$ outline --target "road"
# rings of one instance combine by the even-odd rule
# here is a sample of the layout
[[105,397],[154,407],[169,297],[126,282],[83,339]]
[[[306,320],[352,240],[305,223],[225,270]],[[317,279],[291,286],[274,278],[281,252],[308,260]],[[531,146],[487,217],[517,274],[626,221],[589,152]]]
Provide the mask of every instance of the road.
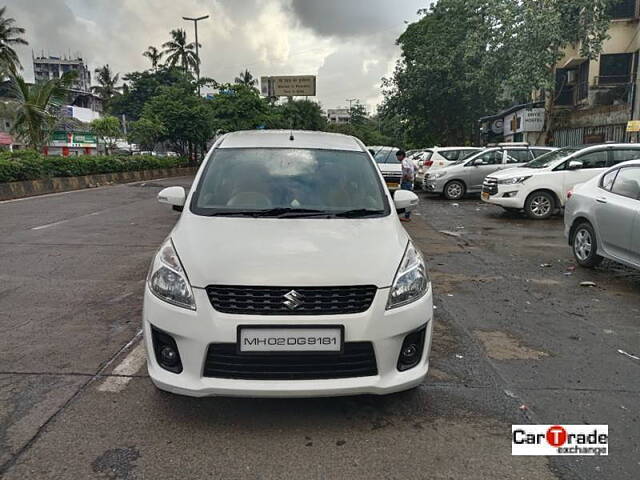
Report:
[[[453,204],[426,195],[408,230],[428,258],[435,290],[436,324],[430,376],[417,390],[384,397],[367,396],[329,399],[194,399],[157,392],[146,375],[143,347],[139,337],[144,279],[152,254],[177,220],[177,214],[154,200],[162,185],[190,185],[190,178],[181,178],[95,189],[1,203],[0,318],[3,335],[0,350],[0,477],[9,479],[44,478],[256,478],[611,479],[637,478],[640,467],[640,362],[617,351],[640,354],[640,274],[607,262],[596,271],[576,270],[562,234],[561,219],[535,223],[471,199]],[[609,424],[612,445],[610,457],[511,457],[510,426],[517,423]],[[585,280],[596,282],[595,288],[580,287]]]

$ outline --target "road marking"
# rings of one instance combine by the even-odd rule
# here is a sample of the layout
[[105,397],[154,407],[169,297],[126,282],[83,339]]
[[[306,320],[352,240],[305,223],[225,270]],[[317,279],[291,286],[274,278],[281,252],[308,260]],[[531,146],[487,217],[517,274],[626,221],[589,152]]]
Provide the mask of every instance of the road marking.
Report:
[[131,376],[137,373],[146,361],[146,352],[144,342],[142,341],[134,348],[133,348],[120,364],[115,367],[112,373],[119,376],[108,377],[102,384],[98,386],[98,391],[115,393],[119,392],[126,387],[131,380]]
[[31,228],[31,230],[40,230],[48,228],[61,224],[68,222],[71,219],[66,219],[68,220],[64,220],[52,223],[39,226]]

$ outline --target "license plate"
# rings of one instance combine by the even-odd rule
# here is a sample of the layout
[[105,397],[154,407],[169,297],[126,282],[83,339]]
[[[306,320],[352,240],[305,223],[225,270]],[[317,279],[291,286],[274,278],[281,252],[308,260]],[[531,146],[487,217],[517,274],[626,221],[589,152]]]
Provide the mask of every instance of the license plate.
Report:
[[388,188],[399,188],[399,183],[387,183]]
[[259,327],[239,327],[239,349],[240,353],[277,352],[341,352],[343,345],[343,326],[334,327]]
[[484,200],[488,200],[490,197],[489,193],[487,192],[482,192],[481,197]]

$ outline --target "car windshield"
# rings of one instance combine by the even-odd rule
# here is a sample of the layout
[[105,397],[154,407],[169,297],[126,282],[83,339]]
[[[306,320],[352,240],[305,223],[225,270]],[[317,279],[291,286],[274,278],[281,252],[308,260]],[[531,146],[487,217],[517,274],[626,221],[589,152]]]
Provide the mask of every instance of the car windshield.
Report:
[[395,153],[400,149],[392,147],[367,147],[374,153],[374,157],[375,161],[379,164],[398,163]]
[[536,159],[522,166],[525,168],[531,168],[538,169],[547,167],[558,160],[563,159],[576,152],[581,149],[578,147],[565,147],[545,154],[540,156]]
[[245,149],[217,149],[208,163],[192,199],[191,208],[193,213],[210,216],[227,215],[288,218],[313,217],[362,217],[387,215],[390,211],[377,170],[366,154],[361,152],[311,149],[274,149],[249,148]]

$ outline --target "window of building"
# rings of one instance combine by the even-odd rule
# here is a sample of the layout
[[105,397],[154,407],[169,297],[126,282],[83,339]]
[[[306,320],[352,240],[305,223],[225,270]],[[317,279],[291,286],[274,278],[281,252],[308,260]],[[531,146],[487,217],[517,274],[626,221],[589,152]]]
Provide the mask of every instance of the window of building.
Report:
[[620,54],[604,54],[600,56],[600,63],[599,84],[626,84],[631,82],[631,71],[633,60],[633,53],[622,53]]
[[568,69],[556,69],[555,94],[555,104],[560,105],[569,106],[574,105],[574,90],[573,85],[568,84]]
[[618,0],[609,6],[609,12],[608,12],[612,19],[619,19],[634,18],[636,15],[636,0]]
[[582,100],[588,98],[589,88],[589,61],[585,61],[578,67],[577,74],[577,96],[578,100]]

